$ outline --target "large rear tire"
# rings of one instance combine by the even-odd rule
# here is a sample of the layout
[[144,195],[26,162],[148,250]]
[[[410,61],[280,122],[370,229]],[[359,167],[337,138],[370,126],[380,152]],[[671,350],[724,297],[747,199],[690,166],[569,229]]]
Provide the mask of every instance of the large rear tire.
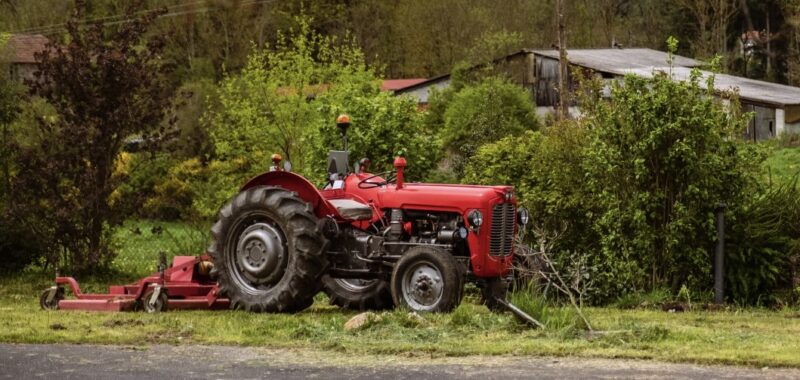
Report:
[[327,275],[322,280],[324,292],[328,295],[331,304],[347,309],[358,310],[382,310],[392,308],[394,305],[389,285],[386,281],[378,279],[369,280],[333,278]]
[[318,282],[327,265],[324,253],[327,242],[319,230],[318,221],[310,205],[293,193],[278,187],[259,186],[242,191],[221,209],[217,223],[211,229],[213,241],[208,253],[214,260],[212,275],[217,276],[221,293],[230,299],[231,307],[257,312],[295,312],[303,310],[313,303],[313,297],[319,289]]
[[464,282],[460,275],[458,264],[452,255],[438,248],[425,246],[418,246],[408,250],[400,259],[394,267],[391,280],[391,292],[396,305],[415,312],[449,312],[456,308],[461,300],[462,290]]

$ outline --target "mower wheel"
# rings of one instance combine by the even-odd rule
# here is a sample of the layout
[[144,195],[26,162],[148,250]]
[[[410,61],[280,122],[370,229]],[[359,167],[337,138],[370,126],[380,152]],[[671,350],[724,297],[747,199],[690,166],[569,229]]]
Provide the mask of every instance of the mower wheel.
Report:
[[141,303],[142,308],[145,312],[150,313],[165,312],[168,308],[168,297],[167,293],[163,291],[159,292],[159,293],[155,301],[151,304],[151,299],[153,295],[154,290],[150,289],[142,296]]
[[449,312],[456,308],[460,302],[463,284],[457,262],[451,254],[435,247],[418,246],[408,250],[400,259],[394,267],[391,280],[391,291],[395,304],[415,312]]
[[[43,292],[40,296],[39,301],[41,309],[46,310],[58,310],[59,306],[58,305],[59,301],[64,299],[64,288],[60,287],[61,286],[56,287],[54,286],[43,291]],[[51,292],[55,291],[55,294],[51,297]]]
[[215,265],[210,274],[216,275],[221,293],[230,299],[231,307],[257,312],[295,312],[303,310],[313,303],[313,296],[318,292],[320,277],[328,265],[324,254],[327,241],[321,232],[318,221],[311,206],[294,193],[280,187],[258,186],[241,191],[220,211],[218,220],[212,228],[213,243],[208,251]]
[[506,310],[504,306],[496,300],[499,299],[505,301],[506,299],[508,288],[508,283],[502,278],[498,277],[496,278],[490,278],[486,279],[481,290],[481,304],[486,305],[489,310],[497,312]]
[[394,305],[388,282],[378,279],[365,280],[359,279],[349,279],[333,278],[327,275],[322,278],[323,289],[328,296],[331,304],[347,309],[358,310],[382,310],[392,308]]

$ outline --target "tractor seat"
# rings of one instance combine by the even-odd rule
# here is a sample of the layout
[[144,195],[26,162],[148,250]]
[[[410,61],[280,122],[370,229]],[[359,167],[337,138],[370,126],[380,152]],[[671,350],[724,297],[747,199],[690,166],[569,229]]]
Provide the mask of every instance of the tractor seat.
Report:
[[371,207],[360,202],[350,199],[329,199],[328,202],[335,207],[339,214],[344,218],[350,220],[368,220],[372,218],[373,211]]

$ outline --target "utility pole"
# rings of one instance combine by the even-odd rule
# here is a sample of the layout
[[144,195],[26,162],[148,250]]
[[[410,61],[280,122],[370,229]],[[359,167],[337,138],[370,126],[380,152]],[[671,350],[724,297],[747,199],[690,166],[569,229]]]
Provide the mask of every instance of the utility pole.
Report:
[[567,46],[565,33],[564,10],[564,2],[567,0],[557,0],[558,35],[559,61],[559,87],[558,91],[559,95],[559,103],[558,114],[559,120],[564,120],[568,118],[568,93],[567,84],[568,66],[566,46]]

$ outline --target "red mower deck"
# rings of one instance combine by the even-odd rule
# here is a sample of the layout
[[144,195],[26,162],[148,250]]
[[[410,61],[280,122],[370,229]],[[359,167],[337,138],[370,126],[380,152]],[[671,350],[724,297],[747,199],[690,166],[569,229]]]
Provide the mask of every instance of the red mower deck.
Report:
[[[134,284],[110,286],[107,294],[84,294],[76,280],[71,277],[56,277],[56,285],[46,290],[40,297],[40,305],[46,309],[97,311],[132,311],[141,309],[152,312],[170,309],[226,309],[230,306],[228,299],[219,297],[219,291],[217,283],[209,278],[202,267],[210,265],[209,258],[204,255],[199,256],[175,256],[171,267],[141,279]],[[64,286],[69,287],[75,299],[64,299]]]

